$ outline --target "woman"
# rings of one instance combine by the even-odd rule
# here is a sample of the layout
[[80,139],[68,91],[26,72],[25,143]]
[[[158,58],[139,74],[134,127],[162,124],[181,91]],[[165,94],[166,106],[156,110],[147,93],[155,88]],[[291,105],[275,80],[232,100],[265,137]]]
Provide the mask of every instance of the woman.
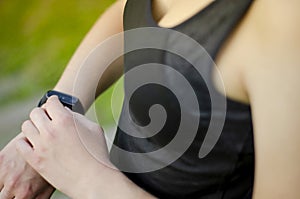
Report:
[[[138,65],[157,62],[169,65],[183,74],[190,83],[196,94],[201,111],[188,115],[190,120],[199,115],[200,121],[196,137],[188,148],[180,157],[164,167],[146,172],[121,172],[125,164],[134,169],[158,160],[149,155],[149,162],[143,163],[121,155],[117,148],[137,153],[148,153],[164,146],[173,139],[180,120],[180,110],[192,113],[188,107],[178,108],[172,94],[155,85],[140,90],[130,103],[132,120],[142,126],[149,124],[148,108],[157,103],[164,105],[170,119],[160,133],[148,139],[141,140],[128,135],[120,128],[117,133],[110,161],[106,147],[104,137],[99,138],[97,160],[90,155],[81,143],[81,139],[90,139],[102,132],[101,128],[84,117],[65,108],[56,97],[51,97],[42,109],[38,108],[33,110],[28,121],[23,124],[22,129],[24,136],[15,141],[18,151],[31,166],[53,186],[73,198],[194,198],[300,198],[300,193],[297,188],[300,182],[299,135],[299,125],[300,107],[297,103],[300,99],[298,75],[300,71],[299,62],[300,39],[298,35],[300,28],[295,22],[300,17],[296,9],[299,3],[294,1],[289,4],[278,1],[254,1],[246,0],[198,1],[166,0],[162,1],[140,0],[127,0],[124,12],[124,30],[143,27],[166,27],[184,33],[201,44],[215,61],[221,74],[226,93],[222,89],[222,82],[216,80],[217,72],[209,68],[211,64],[202,64],[215,89],[215,94],[220,97],[224,96],[227,105],[224,126],[222,133],[212,151],[205,157],[199,159],[198,152],[205,139],[205,134],[209,125],[206,121],[214,114],[208,90],[205,86],[206,78],[196,75],[190,64],[170,53],[152,50],[138,51],[124,55],[125,60],[124,64],[126,72]],[[76,52],[55,89],[65,93],[72,93],[72,87],[81,62],[95,46],[106,38],[122,30],[121,10],[125,2],[117,2],[100,18]],[[76,93],[86,110],[92,102],[93,87],[99,80],[91,74],[103,69],[99,66],[87,72],[84,78],[90,79],[86,85],[78,85]],[[119,60],[112,64],[99,83],[97,94],[99,94],[118,77],[111,74],[120,74]],[[163,81],[172,81],[171,77],[162,72]],[[128,42],[125,34],[125,50],[133,41]],[[125,76],[125,96],[128,84]],[[123,111],[121,118],[127,117]],[[17,195],[11,192],[10,198]],[[184,49],[192,53],[193,49]],[[77,131],[81,133],[79,139]],[[83,173],[82,168],[87,168]],[[162,59],[157,58],[163,55]]]

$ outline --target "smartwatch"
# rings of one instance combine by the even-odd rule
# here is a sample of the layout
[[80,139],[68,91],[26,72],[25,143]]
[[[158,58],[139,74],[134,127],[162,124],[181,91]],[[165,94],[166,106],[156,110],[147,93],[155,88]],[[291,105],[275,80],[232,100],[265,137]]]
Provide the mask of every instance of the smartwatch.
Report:
[[38,107],[40,107],[47,102],[48,98],[54,95],[58,97],[59,100],[62,104],[70,109],[75,112],[82,114],[84,114],[84,110],[82,105],[79,99],[76,97],[60,92],[52,90],[48,91],[46,93],[39,102],[38,105]]

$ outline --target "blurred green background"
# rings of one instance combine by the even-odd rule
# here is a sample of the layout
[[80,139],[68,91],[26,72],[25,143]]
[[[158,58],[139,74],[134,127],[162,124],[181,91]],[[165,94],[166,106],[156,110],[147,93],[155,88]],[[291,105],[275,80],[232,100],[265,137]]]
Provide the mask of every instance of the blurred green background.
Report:
[[[47,90],[53,88],[75,50],[84,36],[99,16],[115,0],[74,0],[70,1],[48,0],[31,0],[27,1],[13,0],[11,1],[0,1],[0,107],[11,105],[21,100],[25,100],[38,93],[42,94]],[[97,102],[97,111],[100,115],[101,121],[104,125],[111,123],[110,98],[113,89],[109,89]]]
[[[19,132],[21,122],[27,119],[29,111],[35,106],[40,98],[46,90],[52,89],[59,78],[72,55],[87,32],[102,12],[114,2],[114,0],[74,0],[70,1],[52,0],[30,0],[26,1],[16,0],[0,1],[0,145],[0,149],[14,136]],[[108,89],[97,101],[96,104],[97,114],[102,126],[108,127],[114,125],[110,105],[110,98],[112,94],[112,89]],[[60,198],[63,196],[54,196],[54,198]]]

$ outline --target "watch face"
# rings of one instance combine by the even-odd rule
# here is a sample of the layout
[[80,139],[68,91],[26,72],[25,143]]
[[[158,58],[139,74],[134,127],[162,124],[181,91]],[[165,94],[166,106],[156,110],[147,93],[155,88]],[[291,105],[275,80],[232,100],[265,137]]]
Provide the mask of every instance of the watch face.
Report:
[[68,107],[68,108],[72,109],[73,105],[74,107],[79,100],[77,100],[79,99],[70,95],[55,91],[48,91],[47,94],[47,98],[48,98],[54,95],[58,96],[58,97],[60,101],[63,105]]
[[48,98],[54,95],[58,96],[59,99],[62,104],[75,112],[82,114],[84,114],[84,110],[78,98],[75,97],[67,94],[52,90],[49,90],[40,101],[38,105],[38,107],[41,107],[46,102]]

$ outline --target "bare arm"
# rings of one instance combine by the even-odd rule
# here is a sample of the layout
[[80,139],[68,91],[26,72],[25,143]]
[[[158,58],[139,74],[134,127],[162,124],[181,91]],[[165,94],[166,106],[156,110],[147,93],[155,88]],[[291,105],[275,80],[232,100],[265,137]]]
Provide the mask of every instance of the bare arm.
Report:
[[90,198],[122,198],[126,199],[155,198],[133,183],[120,171],[110,162],[106,142],[102,130],[98,124],[90,121],[85,117],[64,108],[57,97],[52,96],[47,102],[43,110],[39,108],[34,109],[30,115],[31,120],[25,121],[22,126],[22,131],[27,139],[19,139],[16,144],[18,150],[30,165],[46,179],[50,183],[59,190],[66,194],[70,197],[75,199]]
[[256,57],[260,57],[257,63],[244,71],[246,82],[247,90],[249,94],[253,115],[255,144],[256,160],[255,175],[254,198],[259,199],[269,198],[278,199],[282,198],[289,199],[300,198],[300,192],[299,188],[300,180],[300,125],[299,121],[300,115],[300,59],[299,55],[300,49],[300,37],[299,39],[300,27],[298,23],[300,16],[296,10],[300,5],[291,5],[300,3],[297,1],[292,1],[295,3],[288,4],[282,1],[276,2],[269,2],[274,6],[268,5],[268,1],[261,1],[260,8],[266,20],[258,24],[257,35],[258,40],[256,45],[259,46]]
[[251,79],[251,86],[249,83],[249,90],[253,112],[255,139],[256,162],[255,175],[255,198],[285,198],[287,199],[300,198],[299,183],[300,185],[300,158],[299,154],[300,148],[300,125],[299,121],[300,115],[300,83],[299,79],[300,69],[299,67],[300,59],[299,62],[285,62],[254,73],[249,75]]
[[[77,77],[76,77],[81,65],[95,47],[102,42],[112,36],[123,31],[123,9],[125,4],[124,1],[118,1],[110,7],[98,20],[82,42],[70,61],[65,70],[59,81],[55,87],[55,90],[61,91],[67,93],[73,93],[74,85]],[[110,65],[103,75],[101,77],[101,81],[99,82],[99,78],[100,71],[104,70],[105,66],[95,63],[93,67],[90,71],[85,71],[84,74],[79,77],[81,82],[86,82],[80,85],[76,84],[76,92],[75,94],[81,101],[86,110],[93,103],[95,94],[98,95],[100,94],[113,83],[116,79],[120,77],[122,73],[122,67],[123,61],[121,57]],[[123,49],[123,43],[120,43],[115,46],[110,46],[108,50],[111,51]],[[98,54],[100,60],[106,59],[105,55]],[[98,84],[97,93],[94,93],[93,87]]]
[[[54,189],[34,170],[29,166],[21,156],[17,153],[15,145],[16,140],[24,136],[20,134],[7,145],[0,153],[0,199],[9,199],[13,198],[24,199],[31,198],[44,199],[48,199],[51,195]],[[112,35],[122,31],[122,16],[124,4],[124,1],[119,1],[114,4],[102,15],[83,41],[69,63],[64,73],[57,84],[54,89],[67,93],[72,94],[73,84],[75,80],[77,72],[79,69],[80,65],[94,47],[100,42]],[[98,65],[92,69],[94,70],[86,71],[87,76],[80,77],[87,80],[85,84],[78,88],[76,94],[82,102],[86,111],[94,99],[95,93],[89,89],[98,84],[99,78],[89,74],[94,74],[104,66]],[[104,74],[99,83],[97,94],[98,95],[117,79],[121,73],[122,59],[117,60],[119,61],[114,62]],[[114,48],[122,48],[122,42]]]

